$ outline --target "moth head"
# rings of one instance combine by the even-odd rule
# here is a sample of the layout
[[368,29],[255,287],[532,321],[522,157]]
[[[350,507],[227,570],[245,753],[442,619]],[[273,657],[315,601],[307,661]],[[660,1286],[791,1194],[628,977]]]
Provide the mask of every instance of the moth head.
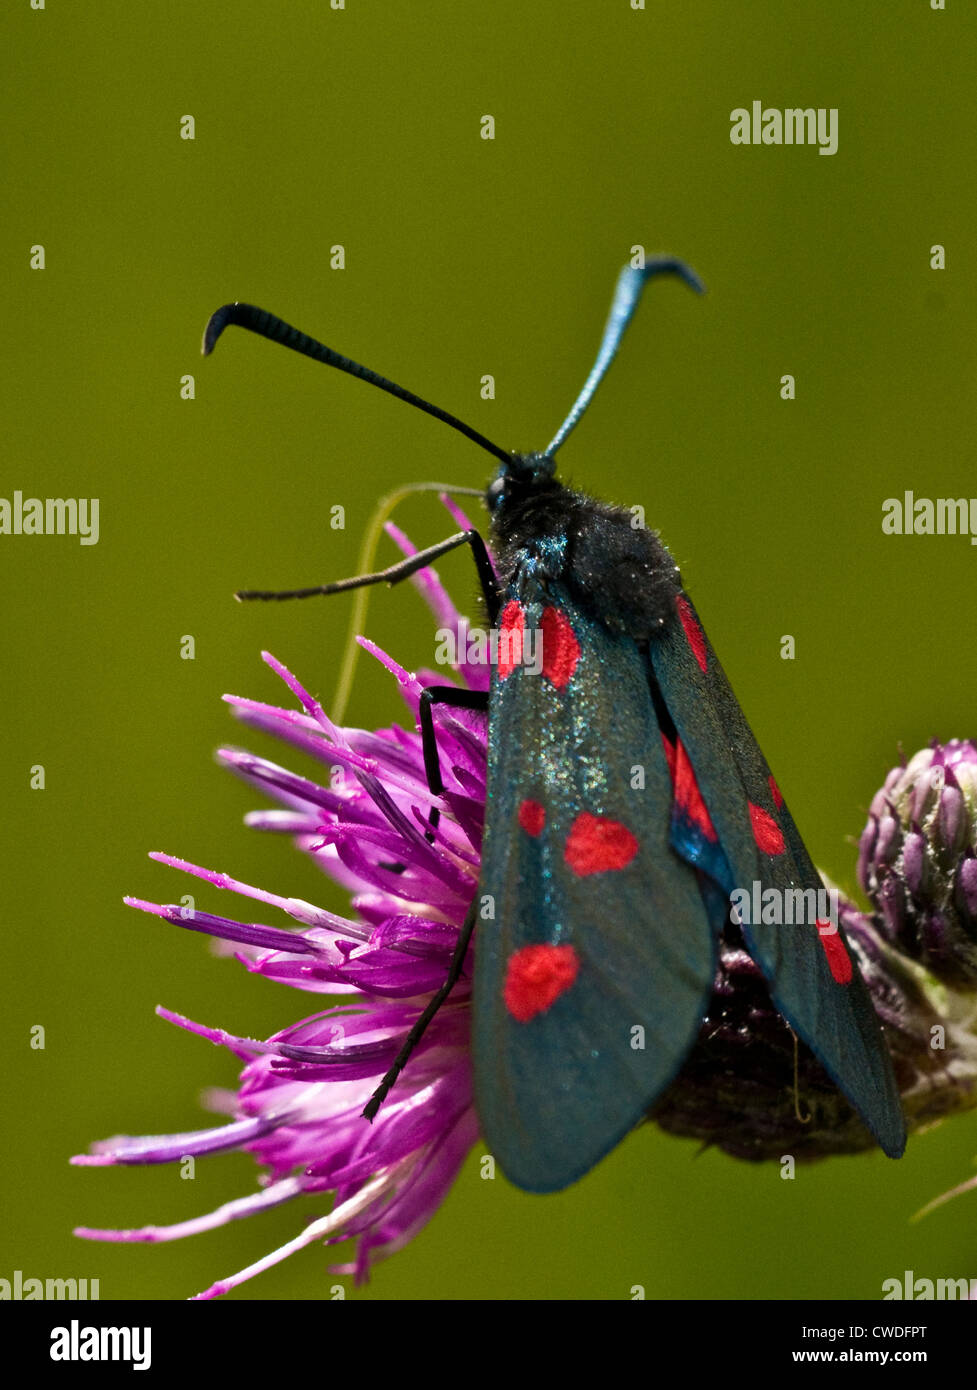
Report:
[[548,483],[553,479],[556,468],[556,458],[550,453],[512,453],[501,465],[497,475],[487,490],[487,501],[490,511],[494,511],[506,500],[512,500]]

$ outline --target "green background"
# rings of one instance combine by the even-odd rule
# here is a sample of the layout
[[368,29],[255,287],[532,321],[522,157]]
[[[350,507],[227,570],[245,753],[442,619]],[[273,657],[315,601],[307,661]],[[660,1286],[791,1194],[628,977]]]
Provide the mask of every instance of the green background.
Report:
[[[275,608],[234,604],[235,587],[309,584],[350,573],[376,497],[412,479],[483,484],[491,461],[445,429],[377,393],[238,332],[204,363],[197,342],[208,313],[230,298],[253,300],[454,411],[507,447],[543,448],[589,369],[616,273],[635,243],[688,258],[710,287],[701,301],[674,282],[653,286],[601,394],[561,457],[565,477],[646,512],[665,537],[819,865],[850,889],[863,812],[898,750],[976,732],[975,551],[964,537],[883,537],[881,504],[889,495],[970,496],[974,488],[974,12],[962,3],[683,3],[397,3],[203,4],[8,0],[0,19],[5,176],[2,495],[99,496],[101,541],[1,536],[5,1153],[0,1276],[100,1277],[102,1297],[183,1298],[293,1236],[325,1203],[294,1206],[187,1241],[155,1248],[82,1244],[73,1224],[129,1226],[185,1219],[253,1189],[255,1166],[241,1154],[199,1162],[193,1183],[173,1169],[76,1170],[66,1160],[98,1137],[198,1128],[201,1090],[235,1083],[233,1059],[153,1018],[158,1002],[210,1024],[261,1037],[315,1010],[315,1000],[250,976],[195,937],[123,907],[124,892],[169,902],[193,885],[143,857],[160,848],[279,891],[341,907],[344,897],[286,842],[240,826],[260,799],[211,760],[222,740],[275,750],[234,727],[221,692],[284,698],[258,652],[267,646],[324,699],[333,691],[350,609],[346,599]],[[436,1218],[356,1298],[626,1298],[637,1283],[655,1298],[878,1297],[884,1277],[977,1275],[977,1195],[910,1226],[912,1211],[972,1173],[976,1122],[969,1116],[913,1141],[898,1165],[875,1153],[800,1170],[794,1182],[645,1128],[571,1191],[543,1199],[479,1177],[476,1149]],[[839,107],[839,151],[731,145],[728,113],[757,99],[769,106]],[[431,623],[408,587],[374,598],[367,631],[409,667],[431,661]],[[314,1246],[235,1294],[237,1298],[325,1297],[327,1255]],[[393,682],[363,664],[350,717],[367,727],[401,717]],[[434,499],[420,497],[397,516],[419,543],[437,540],[451,528]],[[470,564],[461,554],[439,565],[457,595],[472,595]],[[931,244],[947,246],[947,270],[929,269]],[[46,246],[46,270],[29,269],[29,247]],[[796,401],[779,398],[782,374],[796,375]],[[796,636],[796,660],[779,659],[783,633]],[[497,399],[480,399],[482,374],[496,376]],[[346,506],[346,530],[328,527],[333,504]],[[346,270],[328,268],[334,243],[346,247]],[[46,1050],[29,1049],[33,1024],[45,1025]],[[36,763],[46,766],[46,790],[27,787]],[[197,902],[218,911],[232,904],[203,890]],[[478,135],[484,113],[496,117],[495,141]],[[194,635],[196,660],[180,660],[182,635]],[[183,374],[196,376],[196,399],[180,399]],[[195,141],[178,137],[184,113],[196,120]]]

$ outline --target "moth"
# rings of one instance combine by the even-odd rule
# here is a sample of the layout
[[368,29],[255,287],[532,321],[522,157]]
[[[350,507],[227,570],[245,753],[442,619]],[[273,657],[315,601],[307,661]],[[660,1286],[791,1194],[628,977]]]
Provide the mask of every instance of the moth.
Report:
[[[487,1144],[510,1181],[531,1192],[555,1192],[583,1176],[633,1128],[672,1082],[695,1041],[712,991],[721,936],[741,941],[764,973],[774,1004],[861,1116],[885,1153],[898,1158],[906,1143],[904,1118],[882,1029],[841,925],[808,912],[784,925],[740,920],[732,896],[773,890],[797,903],[817,903],[824,886],[662,539],[628,512],[570,489],[556,477],[556,454],[592,400],[651,277],[673,275],[701,292],[698,276],[679,259],[658,257],[622,270],[594,366],[564,423],[543,452],[508,452],[453,416],[250,304],[227,304],[213,315],[203,336],[205,354],[232,323],[365,380],[443,421],[495,456],[499,467],[484,496],[491,526],[488,546],[477,530],[462,531],[382,571],[303,590],[242,592],[240,598],[289,599],[402,580],[453,549],[470,546],[489,618],[500,639],[488,693],[434,685],[423,691],[419,714],[428,783],[434,799],[444,792],[434,711],[439,705],[487,712],[489,761],[484,841],[479,885],[444,984],[424,1011],[364,1113],[371,1119],[461,970],[475,930],[473,1049],[476,1103]],[[519,643],[528,632],[541,637],[543,659],[536,670],[519,659]],[[436,837],[439,811],[435,803],[428,835]]]

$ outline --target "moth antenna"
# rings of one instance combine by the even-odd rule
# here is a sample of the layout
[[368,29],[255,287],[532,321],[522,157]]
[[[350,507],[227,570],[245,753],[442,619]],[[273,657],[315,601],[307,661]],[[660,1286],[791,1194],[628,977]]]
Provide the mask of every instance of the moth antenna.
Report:
[[618,278],[611,308],[595,362],[574,404],[544,454],[551,456],[561,447],[586,410],[607,370],[617,353],[620,343],[640,300],[645,283],[656,275],[675,274],[698,293],[705,293],[705,286],[697,275],[687,264],[675,258],[662,256],[649,259],[642,269],[625,266]]
[[235,325],[367,382],[445,423],[503,462],[509,462],[512,455],[454,416],[386,378],[336,352],[270,313],[250,304],[235,302],[221,307],[211,316],[203,332],[202,353],[209,356],[226,326]]

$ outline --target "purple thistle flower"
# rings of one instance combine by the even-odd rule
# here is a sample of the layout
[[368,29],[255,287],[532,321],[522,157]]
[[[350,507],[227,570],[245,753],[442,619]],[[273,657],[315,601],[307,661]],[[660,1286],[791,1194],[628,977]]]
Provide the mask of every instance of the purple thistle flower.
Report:
[[[308,1194],[335,1193],[332,1211],[281,1248],[198,1296],[216,1297],[312,1242],[356,1239],[356,1260],[336,1270],[365,1280],[370,1264],[404,1246],[437,1210],[479,1132],[473,1105],[469,1034],[471,959],[446,1004],[439,1010],[371,1125],[361,1113],[432,993],[442,984],[478,880],[486,772],[485,717],[458,711],[437,713],[439,748],[445,785],[435,844],[425,837],[432,800],[425,777],[420,735],[396,727],[372,732],[334,726],[318,703],[279,662],[262,654],[302,706],[295,711],[226,696],[241,721],[284,740],[328,769],[321,783],[293,774],[267,759],[232,749],[219,753],[225,765],[282,806],[248,815],[251,827],[290,834],[326,873],[350,891],[356,916],[347,918],[296,899],[286,898],[162,853],[150,857],[240,896],[280,910],[300,926],[293,930],[127,897],[127,904],[235,946],[234,955],[251,971],[310,993],[350,998],[261,1042],[192,1022],[164,1008],[156,1011],[168,1021],[226,1047],[244,1063],[232,1123],[198,1132],[103,1141],[71,1162],[90,1166],[151,1164],[244,1148],[269,1170],[264,1189],[186,1222],[127,1230],[76,1229],[79,1236],[108,1241],[161,1242],[208,1230]],[[414,720],[424,685],[445,680],[444,672],[411,675],[364,638],[359,642],[393,674]],[[414,578],[440,625],[464,632],[464,623],[432,569]],[[488,668],[463,664],[455,669],[469,688],[487,689]],[[387,529],[406,554],[414,549],[395,527]]]

